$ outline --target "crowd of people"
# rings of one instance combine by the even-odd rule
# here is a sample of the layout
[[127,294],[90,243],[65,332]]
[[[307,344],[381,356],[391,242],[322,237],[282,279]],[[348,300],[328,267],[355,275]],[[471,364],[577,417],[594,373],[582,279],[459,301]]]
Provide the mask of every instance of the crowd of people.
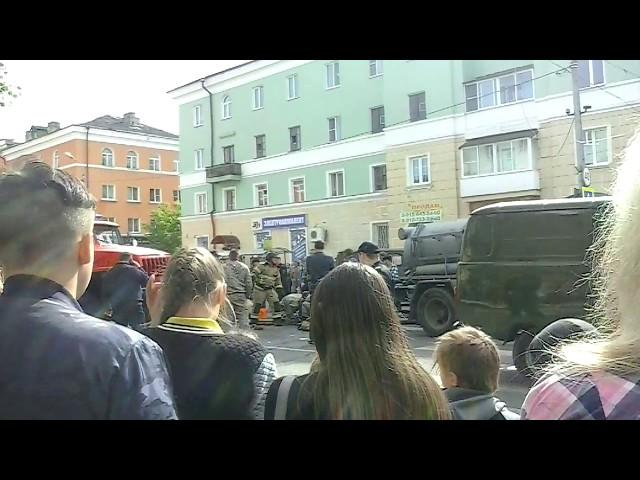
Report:
[[[324,253],[320,242],[304,264],[305,276],[296,288],[306,282],[310,298],[307,324],[317,355],[306,375],[278,377],[275,360],[248,326],[249,311],[266,303],[280,305],[276,291],[281,285],[277,254],[246,267],[233,251],[223,266],[206,248],[178,249],[165,270],[148,277],[124,255],[107,283],[121,285],[123,272],[133,272],[128,298],[113,305],[113,323],[84,314],[77,301],[90,282],[93,260],[92,226],[96,204],[80,181],[39,161],[26,164],[20,172],[2,174],[0,184],[0,261],[4,283],[0,288],[0,419],[231,419],[380,420],[636,419],[640,416],[640,321],[637,315],[637,282],[640,250],[635,240],[640,232],[640,138],[636,137],[627,149],[614,190],[608,222],[598,229],[592,253],[598,258],[592,281],[597,298],[595,326],[574,321],[553,324],[533,341],[536,363],[541,368],[518,416],[498,396],[500,360],[496,346],[486,334],[470,326],[454,329],[439,338],[434,356],[436,376],[422,368],[401,327],[392,292],[397,277],[392,260],[370,242],[364,242],[355,253],[357,260],[338,264]],[[149,323],[141,326],[142,299],[138,291],[144,282]],[[555,335],[568,337],[579,331],[582,336],[550,345]]]

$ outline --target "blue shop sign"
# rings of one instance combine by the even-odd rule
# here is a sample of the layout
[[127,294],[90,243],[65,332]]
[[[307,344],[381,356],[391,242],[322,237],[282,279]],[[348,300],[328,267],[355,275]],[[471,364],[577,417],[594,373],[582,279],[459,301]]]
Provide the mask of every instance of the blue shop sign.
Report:
[[303,215],[298,215],[275,217],[262,218],[262,228],[265,229],[290,228],[291,227],[306,227],[306,214],[301,214]]

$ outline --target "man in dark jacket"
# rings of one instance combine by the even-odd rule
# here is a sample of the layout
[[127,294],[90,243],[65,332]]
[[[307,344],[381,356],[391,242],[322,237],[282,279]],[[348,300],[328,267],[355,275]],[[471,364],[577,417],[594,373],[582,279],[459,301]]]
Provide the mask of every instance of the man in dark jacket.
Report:
[[21,172],[0,175],[0,259],[6,278],[4,291],[0,298],[0,419],[176,419],[175,403],[163,352],[155,342],[139,333],[85,314],[76,300],[87,289],[93,266],[93,222],[95,215],[95,202],[80,181],[41,162],[28,162]]
[[[314,253],[306,258],[306,278],[309,289],[310,296],[312,296],[315,289],[323,278],[335,267],[335,260],[324,253],[325,244],[321,241],[316,241],[314,244]],[[311,318],[309,317],[301,321],[300,329],[304,331],[309,331]],[[310,302],[310,297],[308,301]]]
[[143,291],[149,279],[148,275],[138,266],[133,263],[132,256],[128,253],[122,253],[119,260],[103,278],[103,290],[110,303],[112,310],[112,319],[118,324],[139,330],[145,322],[145,315],[143,305]]
[[389,289],[390,293],[393,299],[394,284],[390,270],[379,259],[380,250],[376,244],[366,241],[359,246],[357,253],[359,262],[374,268],[383,278]]

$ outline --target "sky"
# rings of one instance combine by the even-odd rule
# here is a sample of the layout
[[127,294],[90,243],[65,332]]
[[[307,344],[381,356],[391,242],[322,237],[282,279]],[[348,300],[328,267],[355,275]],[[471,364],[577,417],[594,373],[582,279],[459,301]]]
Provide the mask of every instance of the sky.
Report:
[[243,60],[15,60],[0,60],[6,67],[5,78],[10,85],[21,87],[21,95],[5,107],[0,107],[0,139],[7,138],[20,142],[24,141],[25,132],[33,125],[45,126],[52,121],[58,121],[64,127],[71,124],[82,123],[104,115],[119,117],[128,112],[134,112],[143,124],[178,134],[178,104],[165,92],[187,83],[247,61]]

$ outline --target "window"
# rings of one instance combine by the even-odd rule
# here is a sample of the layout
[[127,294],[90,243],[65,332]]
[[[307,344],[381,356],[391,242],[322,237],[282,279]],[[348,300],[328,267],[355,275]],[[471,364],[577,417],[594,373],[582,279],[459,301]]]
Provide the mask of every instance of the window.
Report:
[[369,76],[372,77],[378,76],[383,74],[383,61],[381,60],[369,60]]
[[610,155],[609,142],[608,127],[602,127],[585,130],[584,159],[585,165],[591,166],[604,165],[610,163]]
[[384,107],[380,106],[381,107],[371,108],[371,129],[372,133],[378,133],[382,131],[385,126],[385,122]]
[[344,171],[338,171],[336,172],[329,172],[328,176],[329,182],[329,197],[337,197],[345,195],[344,176]]
[[149,160],[149,170],[156,171],[160,171],[160,158],[158,157],[150,157]]
[[113,185],[102,185],[102,195],[101,199],[104,200],[110,201],[114,201],[116,200],[115,193],[115,186]]
[[387,189],[387,182],[386,165],[376,165],[371,167],[372,169],[372,189],[374,192],[378,191],[382,191]]
[[228,146],[224,146],[223,149],[223,157],[224,163],[234,163],[234,145],[230,145]]
[[206,192],[204,193],[196,193],[195,196],[195,205],[196,213],[199,214],[203,214],[207,213],[207,196]]
[[413,157],[409,157],[409,185],[422,185],[431,183],[430,170],[430,160],[428,154],[423,156]]
[[205,236],[196,236],[196,247],[198,247],[203,248],[208,250],[209,248],[209,239],[208,235],[203,235]]
[[263,135],[259,135],[255,137],[256,145],[256,158],[262,158],[266,156],[266,137],[263,133]]
[[335,142],[341,140],[340,121],[340,117],[333,117],[328,119],[329,125],[329,142]]
[[161,189],[157,188],[151,188],[149,191],[149,199],[150,203],[161,203]]
[[204,169],[204,161],[203,156],[204,150],[202,149],[198,149],[194,151],[195,161],[195,168],[196,170],[200,170]]
[[128,233],[140,233],[140,219],[138,218],[128,218]]
[[263,89],[262,85],[257,87],[253,88],[253,96],[252,94],[253,102],[253,109],[255,110],[263,108]]
[[52,162],[52,168],[55,169],[59,168],[60,156],[58,151],[56,151],[53,153]]
[[255,202],[256,206],[260,207],[269,206],[268,189],[268,185],[265,183],[261,184],[254,185],[255,191]]
[[203,125],[201,113],[201,107],[202,106],[198,105],[193,107],[193,125],[194,127],[198,127]]
[[413,122],[426,119],[426,111],[425,92],[422,92],[410,95],[409,94],[410,117],[410,121]]
[[339,63],[337,62],[332,62],[325,65],[326,75],[326,89],[334,88],[340,86],[340,82]]
[[298,78],[296,73],[287,77],[287,95],[288,95],[287,99],[290,100],[298,98]]
[[116,223],[116,217],[106,217],[106,221],[114,223]]
[[174,164],[174,168],[175,172],[179,173],[180,171],[180,161],[179,159],[175,159],[173,162]]
[[389,249],[389,226],[388,222],[381,222],[377,223],[372,223],[372,242],[376,244],[380,249]]
[[224,207],[225,211],[232,211],[236,209],[236,188],[228,188],[223,190],[224,198]]
[[222,119],[227,119],[231,118],[231,100],[229,96],[224,96],[222,100]]
[[114,158],[113,153],[109,148],[105,148],[102,152],[102,165],[108,167],[113,167],[114,165]]
[[140,201],[139,194],[139,187],[127,187],[127,198],[128,202],[138,202]]
[[466,110],[468,112],[516,102],[533,98],[533,71],[529,69],[516,72],[467,84],[465,86]]
[[128,169],[137,169],[139,168],[138,161],[138,156],[135,152],[131,151],[130,150],[127,154],[127,163],[126,165]]
[[603,60],[578,60],[578,76],[579,88],[587,88],[592,86],[605,84],[604,75],[604,64]]
[[300,126],[298,126],[289,128],[290,142],[290,151],[296,151],[301,149]]
[[525,170],[531,168],[530,139],[525,138],[490,144],[481,145],[464,148],[462,152],[463,158],[463,177],[469,177],[474,176]]
[[178,190],[173,190],[173,201],[177,203],[178,202],[180,202],[181,198],[180,191]]
[[304,178],[291,179],[291,199],[293,203],[301,203],[305,201],[305,182]]

